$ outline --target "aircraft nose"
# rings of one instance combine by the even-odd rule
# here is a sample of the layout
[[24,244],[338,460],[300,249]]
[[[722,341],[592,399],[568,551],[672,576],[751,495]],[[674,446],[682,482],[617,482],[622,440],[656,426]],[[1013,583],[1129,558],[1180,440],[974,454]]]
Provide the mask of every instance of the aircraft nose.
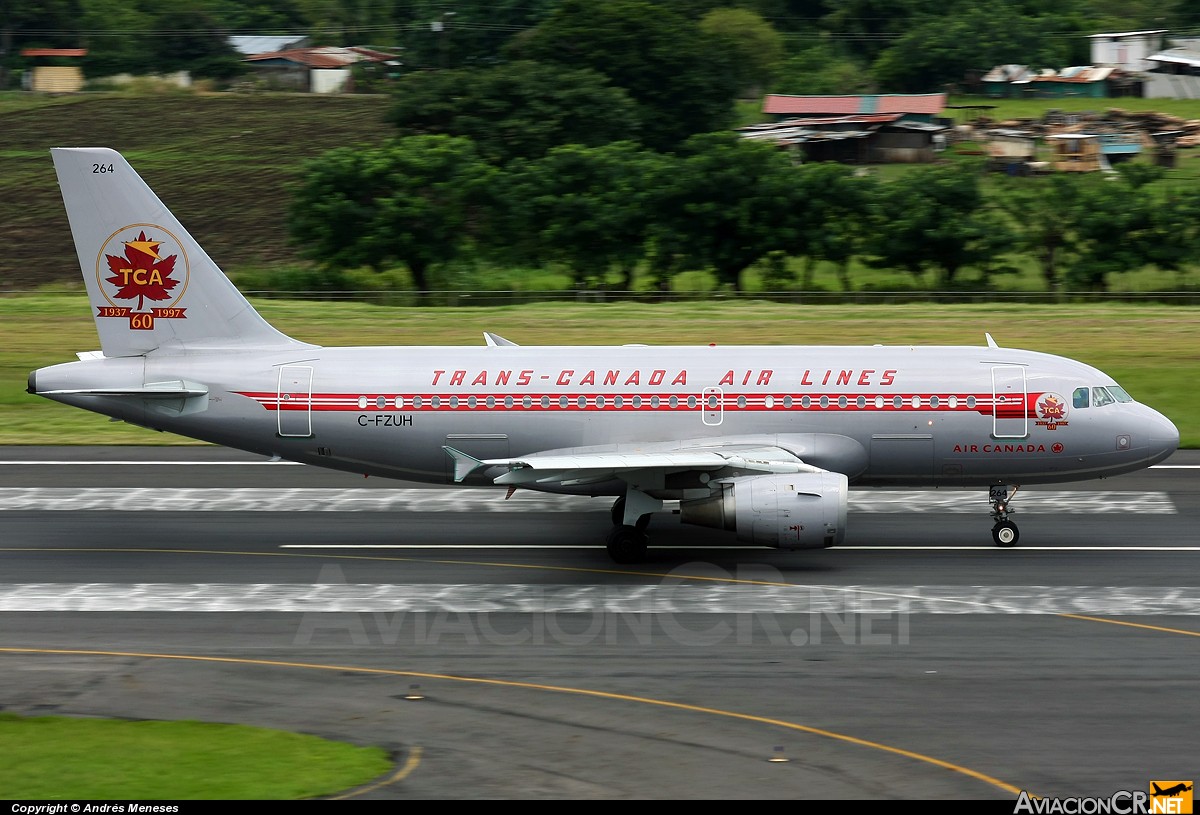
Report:
[[1180,438],[1179,430],[1171,420],[1156,411],[1151,411],[1149,435],[1149,461],[1151,465],[1163,461],[1171,455],[1178,449]]

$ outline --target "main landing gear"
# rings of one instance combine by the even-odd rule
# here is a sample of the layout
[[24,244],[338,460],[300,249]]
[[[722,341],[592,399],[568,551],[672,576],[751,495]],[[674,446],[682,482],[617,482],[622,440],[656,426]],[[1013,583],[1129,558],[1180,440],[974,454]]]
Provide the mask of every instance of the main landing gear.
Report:
[[611,511],[613,527],[607,538],[606,546],[611,559],[618,564],[633,564],[643,562],[646,557],[648,546],[648,537],[645,531],[650,522],[652,513],[662,508],[662,501],[651,497],[637,490],[629,489],[626,494],[615,501]]
[[1019,537],[1019,531],[1015,523],[1008,518],[1011,513],[1010,502],[1019,489],[1019,485],[1014,486],[1010,497],[1007,485],[989,487],[989,498],[992,518],[996,521],[992,529],[992,535],[995,545],[1002,547],[1011,547],[1017,544]]

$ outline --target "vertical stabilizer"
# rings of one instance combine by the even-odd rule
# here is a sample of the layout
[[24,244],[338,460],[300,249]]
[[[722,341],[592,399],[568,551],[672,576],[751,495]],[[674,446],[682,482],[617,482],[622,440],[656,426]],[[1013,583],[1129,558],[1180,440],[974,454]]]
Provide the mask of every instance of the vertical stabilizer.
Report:
[[265,321],[119,153],[107,148],[52,148],[52,156],[104,355],[108,357],[135,356],[150,352],[179,353],[198,350],[309,347],[282,334]]

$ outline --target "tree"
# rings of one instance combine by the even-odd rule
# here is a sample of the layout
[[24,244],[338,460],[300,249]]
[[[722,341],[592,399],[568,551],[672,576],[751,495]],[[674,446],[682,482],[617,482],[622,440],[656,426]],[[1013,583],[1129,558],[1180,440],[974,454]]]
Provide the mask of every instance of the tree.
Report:
[[657,179],[667,174],[666,168],[674,159],[644,149],[631,142],[618,142],[598,147],[567,145],[552,149],[543,157],[531,160],[519,159],[509,164],[491,187],[495,198],[496,215],[490,231],[492,251],[519,261],[559,260],[571,267],[579,284],[602,287],[613,269],[619,274],[619,289],[632,289],[632,274],[637,264],[645,258],[648,234],[651,228]]
[[850,166],[829,162],[820,162],[800,166],[795,174],[797,193],[803,208],[799,213],[796,242],[790,249],[804,256],[801,289],[809,292],[814,289],[813,274],[816,262],[821,261],[833,262],[837,267],[839,281],[844,292],[851,289],[848,271],[850,261],[860,250],[869,216],[871,198],[877,192],[875,179],[868,176],[858,176]]
[[1200,261],[1200,193],[1190,187],[1159,192],[1146,183],[1147,175],[1136,170],[1115,177],[1082,179],[1075,211],[1075,221],[1079,235],[1079,249],[1067,271],[1068,280],[1076,287],[1107,292],[1111,274],[1138,271],[1151,263],[1163,270],[1183,271]]
[[741,139],[733,134],[715,133],[695,135],[682,146],[677,162],[659,182],[661,186],[654,231],[655,259],[659,272],[711,268],[720,283],[741,289],[741,272],[771,251],[794,245],[803,208],[799,185],[795,182],[795,168],[785,152],[772,145]]
[[480,190],[490,176],[491,168],[480,160],[469,139],[440,136],[417,136],[397,139],[378,147],[343,147],[328,152],[319,159],[305,162],[290,210],[289,229],[294,241],[306,246],[305,254],[329,268],[367,266],[379,272],[392,261],[406,263],[418,291],[428,293],[430,269],[454,258],[468,240],[475,202]]
[[779,65],[771,85],[772,92],[800,95],[851,94],[875,93],[875,86],[866,66],[847,54],[845,50],[827,38],[805,40],[805,46],[795,51]]
[[181,7],[173,6],[151,17],[152,36],[147,44],[148,59],[143,73],[188,71],[195,76],[217,79],[229,79],[243,73],[244,67],[239,56],[228,41],[228,32],[220,21],[200,3],[195,3]]
[[941,270],[938,286],[952,288],[959,271],[966,266],[989,263],[995,250],[991,237],[996,229],[994,222],[981,211],[982,198],[979,186],[979,169],[974,163],[961,165],[924,167],[880,187],[880,195],[875,199],[871,238],[867,244],[874,266],[904,269],[918,277],[928,270]]
[[986,69],[998,64],[1011,63],[1060,67],[1068,52],[1060,41],[1046,37],[1034,19],[1023,15],[1014,6],[1007,4],[974,5],[958,6],[953,16],[938,12],[921,17],[875,60],[871,71],[879,86],[890,91],[923,92],[939,89],[948,83],[960,82],[971,69]]
[[634,105],[624,91],[611,85],[605,76],[590,70],[573,70],[529,61],[486,68],[409,73],[398,83],[387,121],[396,124],[402,134],[442,134],[470,137],[483,157],[497,165],[517,156],[539,157],[552,147],[568,143],[594,146],[617,140],[637,138],[639,122]]
[[502,51],[510,40],[535,26],[548,15],[557,4],[557,0],[456,0],[452,3],[442,0],[418,0],[394,5],[393,27],[397,34],[397,42],[404,47],[404,62],[409,69],[415,70],[466,67],[487,67],[503,62]]
[[535,29],[511,42],[509,54],[570,68],[595,70],[609,77],[615,85],[625,89],[638,106],[642,142],[656,149],[673,149],[692,134],[723,129],[732,122],[737,83],[729,57],[691,20],[646,0],[615,0],[599,3],[588,0],[564,0],[555,11]]
[[770,82],[783,58],[783,41],[778,32],[757,13],[744,8],[718,8],[705,14],[699,24],[700,30],[709,36],[714,46],[731,57],[735,86],[740,95],[745,97],[758,96]]
[[1030,254],[1038,261],[1047,292],[1058,294],[1062,287],[1062,269],[1068,262],[1078,239],[1074,221],[1079,197],[1078,175],[1061,173],[1045,177],[1025,178],[999,178],[994,181],[989,199],[996,210],[1010,226],[1014,239],[1013,250]]

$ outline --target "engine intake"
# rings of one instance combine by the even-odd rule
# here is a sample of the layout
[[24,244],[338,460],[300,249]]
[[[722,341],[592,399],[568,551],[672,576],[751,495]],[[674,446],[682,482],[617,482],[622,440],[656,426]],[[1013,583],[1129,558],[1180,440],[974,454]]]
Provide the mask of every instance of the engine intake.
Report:
[[719,491],[705,498],[681,501],[680,518],[683,523],[735,531],[739,540],[786,550],[824,548],[840,544],[844,539],[847,513],[848,479],[840,473],[824,473],[779,474],[734,478],[719,484]]

